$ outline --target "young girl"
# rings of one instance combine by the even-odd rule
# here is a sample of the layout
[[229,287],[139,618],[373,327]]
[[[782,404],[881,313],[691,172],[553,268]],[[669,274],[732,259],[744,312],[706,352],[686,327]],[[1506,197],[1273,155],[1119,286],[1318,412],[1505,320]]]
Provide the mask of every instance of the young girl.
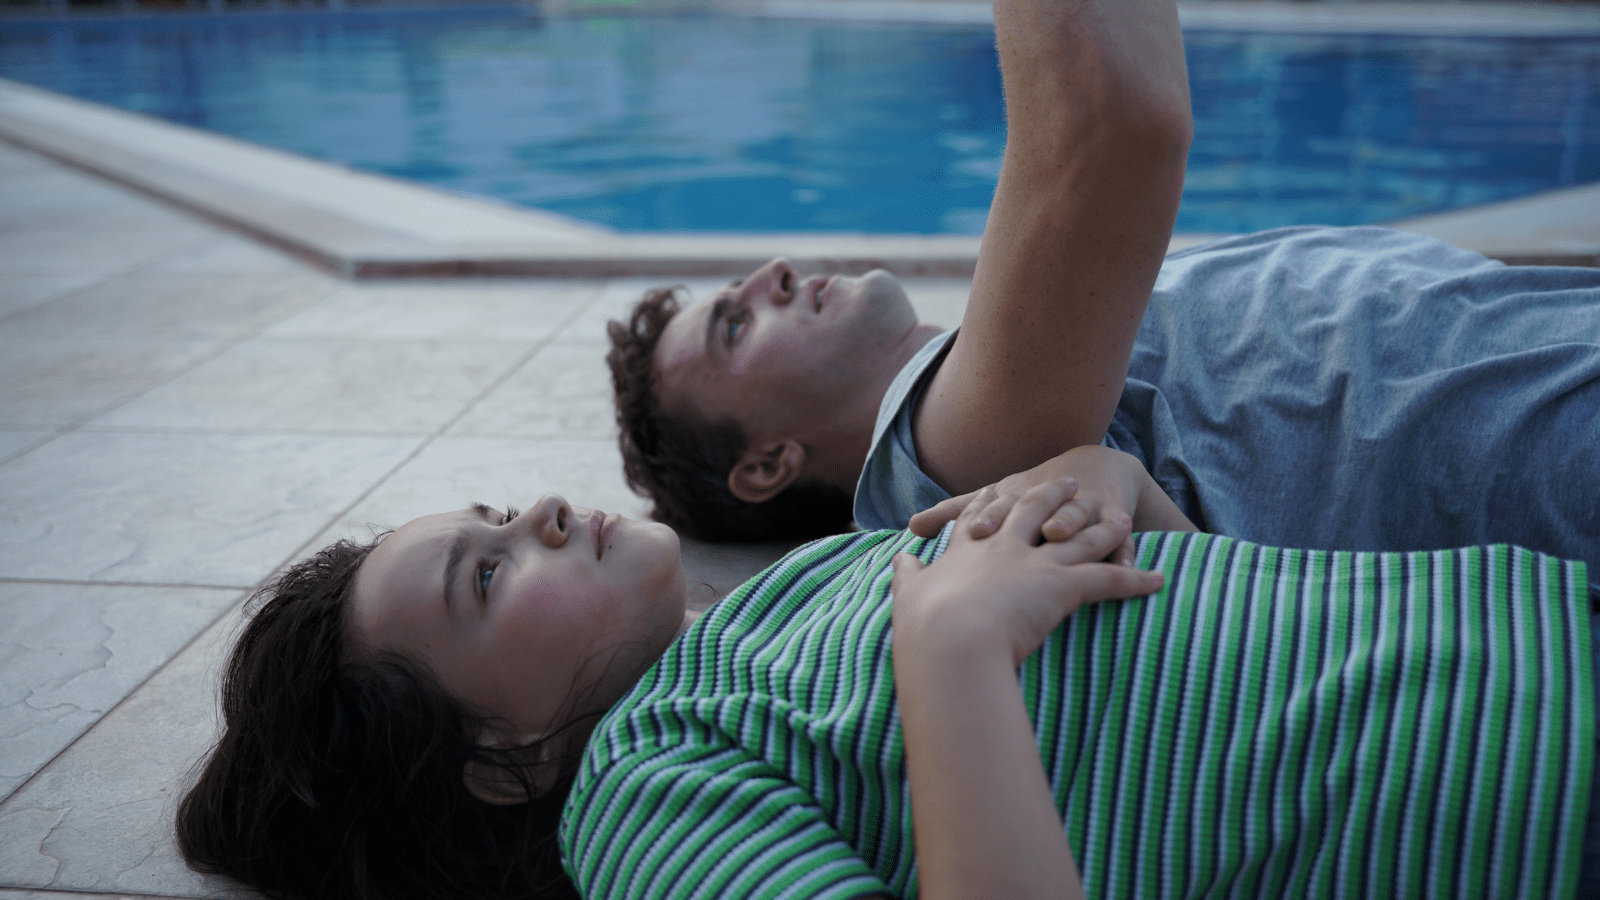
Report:
[[[672,532],[546,498],[523,514],[481,508],[415,520],[372,547],[335,544],[279,579],[239,642],[224,682],[224,737],[178,814],[181,845],[191,864],[281,896],[532,896],[571,893],[562,866],[587,897],[1074,896],[1085,883],[1094,895],[1182,896],[1215,890],[1302,896],[1570,895],[1574,888],[1594,753],[1588,627],[1583,566],[1501,547],[1397,555],[1282,551],[1199,534],[1143,534],[1132,545],[1139,568],[1095,562],[1123,549],[1132,523],[1121,517],[1060,530],[1088,502],[1059,479],[1023,494],[982,494],[935,540],[890,531],[845,535],[802,547],[690,624]],[[1079,607],[1149,593],[1139,602]]]

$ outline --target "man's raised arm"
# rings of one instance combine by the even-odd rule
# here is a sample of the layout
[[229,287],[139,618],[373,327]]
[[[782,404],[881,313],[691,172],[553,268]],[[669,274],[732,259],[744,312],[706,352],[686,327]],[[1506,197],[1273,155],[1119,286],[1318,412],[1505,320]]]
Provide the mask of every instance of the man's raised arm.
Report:
[[915,437],[922,470],[952,494],[966,492],[1042,462],[1077,445],[1100,443],[1120,397],[1134,338],[1168,244],[1178,207],[1192,126],[1181,33],[1173,0],[995,0],[996,33],[1008,116],[1007,146],[960,334],[926,392],[915,418]]

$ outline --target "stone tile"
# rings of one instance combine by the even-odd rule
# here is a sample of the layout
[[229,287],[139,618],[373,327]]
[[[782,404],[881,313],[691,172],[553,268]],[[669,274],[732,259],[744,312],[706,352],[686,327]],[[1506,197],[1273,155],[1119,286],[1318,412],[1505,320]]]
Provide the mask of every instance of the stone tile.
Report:
[[178,897],[213,897],[232,886],[221,879],[201,876],[186,868],[174,846],[172,818],[192,767],[208,747],[215,734],[217,673],[240,620],[232,613],[210,629],[0,807],[0,883],[16,887]]
[[970,279],[903,279],[902,284],[921,321],[953,329],[959,326],[967,304],[971,286]]
[[294,341],[257,339],[239,345],[93,422],[92,428],[210,429],[428,434],[438,428],[528,353],[529,347],[510,343],[415,341]]
[[56,298],[92,284],[97,280],[97,276],[82,274],[61,274],[57,275],[0,275],[0,323],[7,317],[36,307]]
[[14,339],[0,338],[0,424],[13,426],[79,424],[159,384],[217,350],[216,341],[122,341],[73,338],[42,338]]
[[43,157],[10,144],[0,141],[0,178],[21,174],[46,172],[58,169],[59,165]]
[[63,436],[0,467],[0,577],[248,587],[266,575],[415,448],[416,439],[293,435],[192,435],[93,433],[80,431]]
[[149,900],[150,895],[142,894],[91,894],[82,890],[10,890],[0,889],[0,900]]
[[42,225],[97,219],[107,216],[137,215],[141,207],[154,206],[150,202],[108,182],[52,164],[41,168],[15,173],[0,174],[0,232],[36,228]]
[[46,431],[21,430],[23,431],[0,431],[0,461],[4,461],[37,445],[51,437],[56,432]]
[[[150,267],[149,272],[178,274],[211,273],[231,274],[256,273],[314,272],[318,271],[292,257],[259,243],[237,235],[219,232],[211,238],[178,253],[166,260]],[[335,284],[344,284],[339,279],[333,279]]]
[[340,281],[305,269],[274,272],[203,273],[142,271],[107,280],[71,295],[0,321],[0,337],[96,338],[227,339],[249,334],[339,289]]
[[501,508],[508,504],[525,508],[547,493],[560,493],[569,503],[618,512],[637,518],[648,512],[644,500],[627,489],[621,474],[621,461],[613,440],[558,440],[538,441],[489,438],[441,437],[428,445],[312,544],[313,549],[340,537],[370,538],[375,532],[394,528],[422,515],[464,508],[474,501]]
[[453,436],[492,436],[529,438],[614,440],[616,430],[612,409],[609,371],[604,360],[604,349],[593,345],[557,343],[545,347],[481,401],[448,432]]
[[0,583],[0,800],[9,795],[165,663],[241,597],[238,591],[163,587],[96,586],[76,584]]
[[206,227],[150,205],[141,208],[141,215],[120,217],[119,221],[108,222],[97,218],[92,224],[81,220],[0,233],[0,275],[110,275],[140,265],[153,263],[168,255],[197,244],[211,233]]
[[693,299],[706,296],[729,282],[726,278],[677,280],[660,278],[627,278],[608,281],[597,299],[586,308],[583,313],[558,335],[557,341],[599,345],[603,347],[608,344],[606,325],[611,319],[625,321],[632,308],[648,289],[681,284],[687,287]]
[[603,281],[499,281],[451,280],[349,285],[313,307],[273,327],[266,335],[275,338],[425,339],[430,338],[488,340],[537,341],[547,338],[579,309],[595,300]]

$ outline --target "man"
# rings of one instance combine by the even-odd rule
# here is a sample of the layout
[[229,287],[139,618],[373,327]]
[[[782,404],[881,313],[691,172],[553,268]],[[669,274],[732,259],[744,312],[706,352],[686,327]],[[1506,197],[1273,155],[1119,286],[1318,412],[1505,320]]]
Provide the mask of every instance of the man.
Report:
[[[922,406],[918,446],[926,472],[959,488],[988,483],[1076,444],[1099,442],[1117,404],[1129,352],[1175,219],[1192,125],[1181,34],[1171,0],[1061,3],[1046,14],[996,7],[996,32],[1010,127],[1005,157],[981,248],[963,331]],[[719,467],[737,440],[723,425],[736,421],[746,434],[733,467],[717,476],[715,486],[742,503],[765,502],[796,486],[823,493],[852,490],[870,436],[879,396],[932,329],[918,325],[893,280],[880,273],[857,280],[801,282],[787,265],[776,260],[739,286],[675,320],[665,307],[635,325],[664,324],[658,390],[651,401],[670,417],[705,425],[721,446],[704,460]],[[706,478],[650,475],[659,460],[692,441],[670,424],[635,444],[639,452],[628,473],[638,483],[682,481],[685,496],[712,491]],[[825,349],[808,319],[769,353],[749,354],[784,317],[807,310],[821,323],[838,323]],[[693,526],[668,488],[651,490],[664,517],[705,535],[745,534],[746,524]],[[785,378],[782,392],[772,390],[772,357],[832,376],[812,390],[804,378]],[[653,361],[625,350],[613,355],[613,366],[637,370]],[[842,334],[858,324],[884,329],[857,342]],[[630,419],[644,398],[620,397],[618,414]],[[1028,396],[1043,391],[1053,396],[1047,417]],[[707,386],[727,388],[728,397],[697,397]],[[986,435],[981,448],[964,439],[977,431]]]
[[1188,517],[1206,529],[1277,544],[1348,549],[1413,549],[1507,540],[1600,564],[1600,506],[1593,487],[1600,455],[1600,271],[1573,269],[1509,269],[1430,239],[1379,229],[1294,229],[1230,239],[1161,259],[1176,211],[1190,126],[1180,33],[1167,3],[1092,13],[1071,5],[1050,26],[1008,29],[997,9],[997,34],[1010,122],[1007,150],[959,337],[918,321],[895,280],[880,271],[858,279],[801,277],[781,259],[681,312],[670,290],[648,294],[627,325],[612,323],[612,362],[627,475],[669,523],[712,540],[814,534],[843,528],[853,511],[862,527],[900,527],[920,508],[1043,463],[1074,446],[1105,443],[1134,454]]

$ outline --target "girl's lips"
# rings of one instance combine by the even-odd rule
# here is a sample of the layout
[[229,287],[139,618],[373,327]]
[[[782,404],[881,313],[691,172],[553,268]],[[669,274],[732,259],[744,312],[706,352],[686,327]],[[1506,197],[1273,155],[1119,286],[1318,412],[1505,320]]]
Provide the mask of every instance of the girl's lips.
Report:
[[621,518],[619,514],[606,514],[597,510],[591,518],[590,527],[596,550],[596,559],[600,559],[614,532]]

